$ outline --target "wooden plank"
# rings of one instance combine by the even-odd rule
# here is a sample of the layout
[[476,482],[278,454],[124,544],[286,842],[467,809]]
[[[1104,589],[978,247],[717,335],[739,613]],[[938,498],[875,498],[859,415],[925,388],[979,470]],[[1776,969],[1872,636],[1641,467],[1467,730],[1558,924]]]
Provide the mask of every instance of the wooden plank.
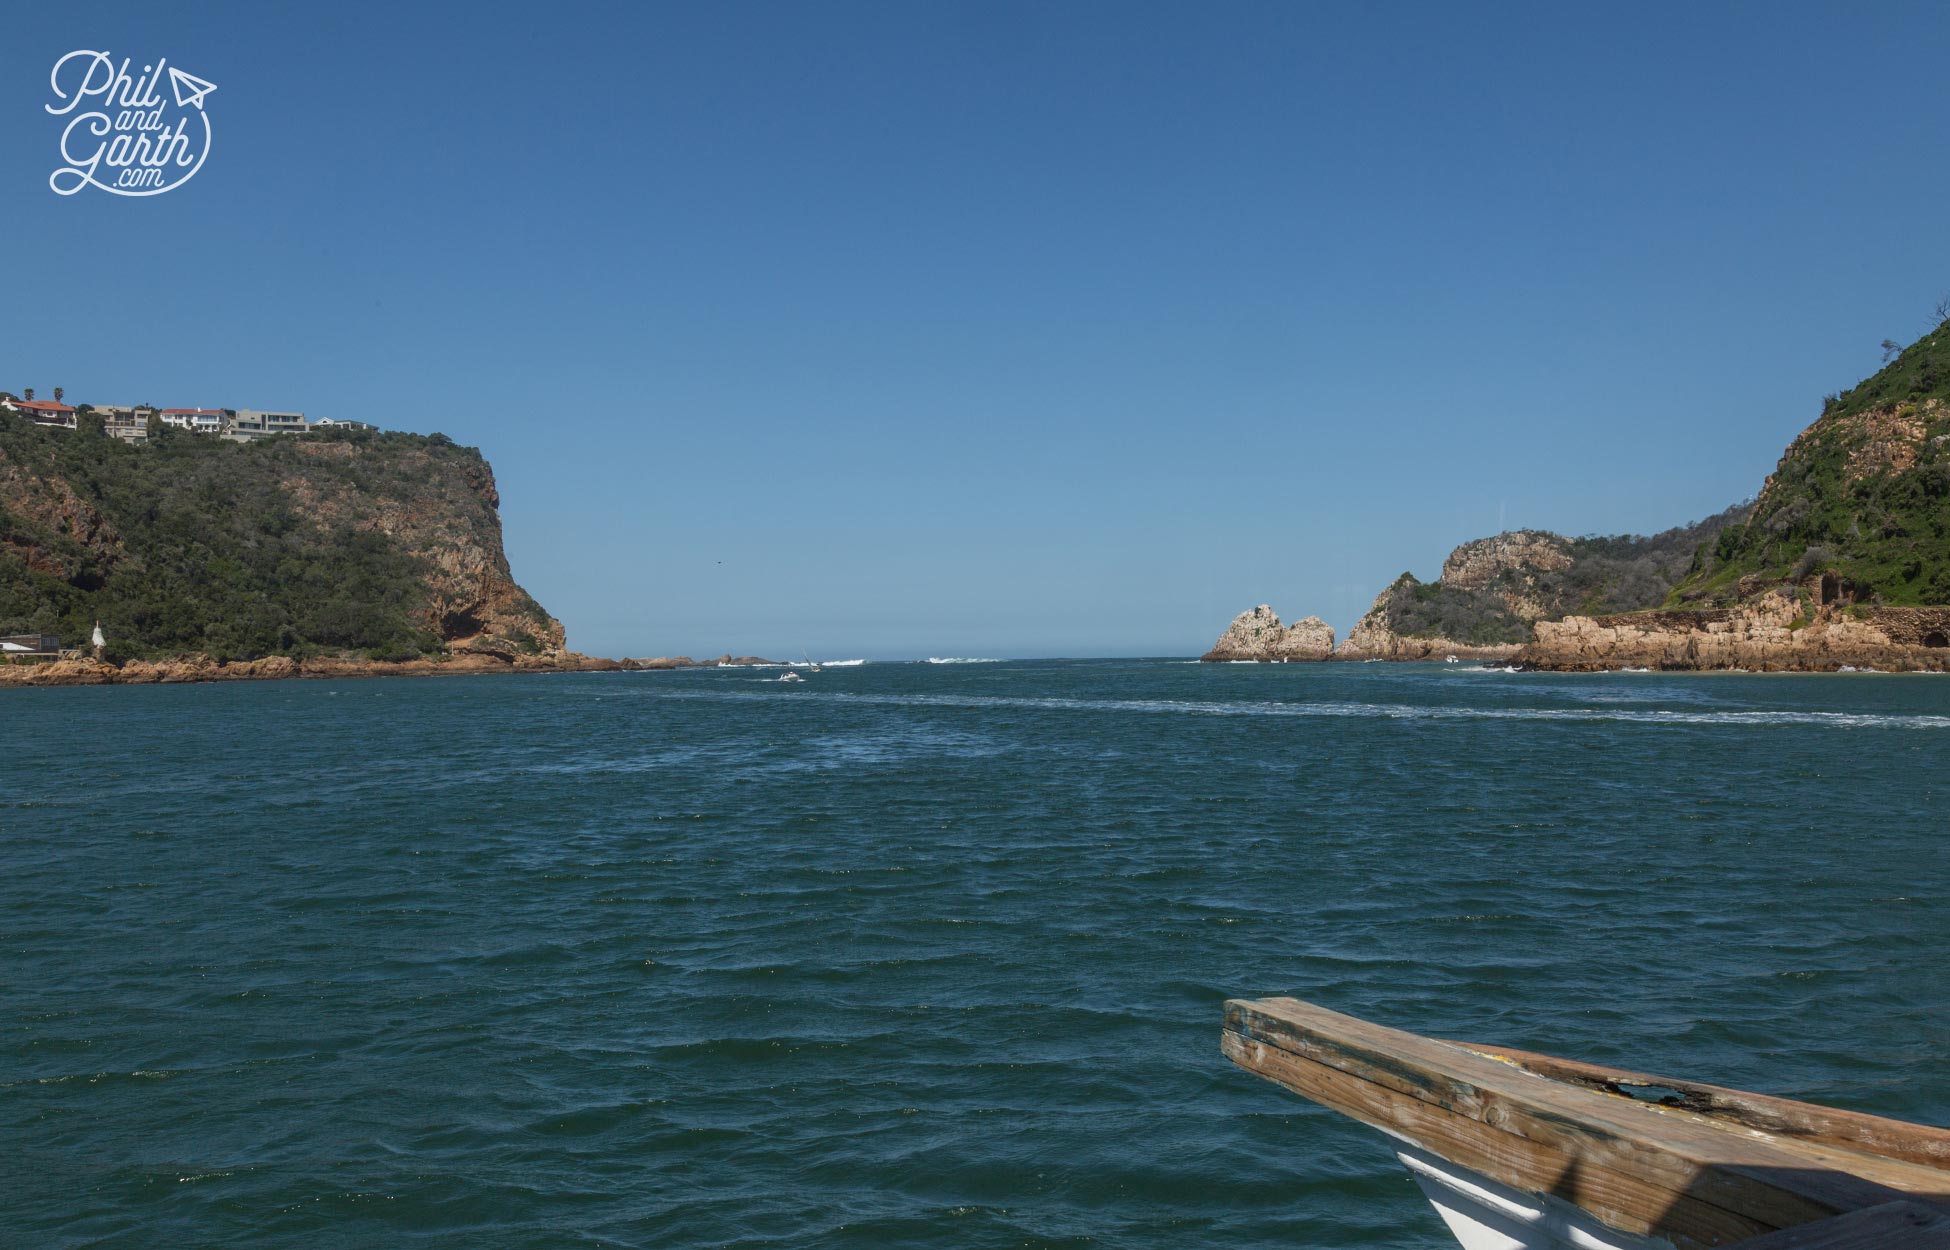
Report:
[[[1950,1170],[1913,1162],[1820,1137],[1769,1132],[1739,1115],[1723,1116],[1697,1110],[1683,1101],[1678,1105],[1651,1103],[1575,1081],[1569,1086],[1583,1088],[1636,1109],[1639,1114],[1690,1123],[1743,1140],[1761,1141],[1802,1158],[1804,1167],[1850,1175],[1933,1201],[1950,1200]],[[1548,1075],[1544,1078],[1564,1087],[1567,1083]],[[1495,1058],[1503,1057],[1480,1049],[1476,1052]],[[1555,1064],[1576,1066],[1573,1061],[1557,1060]],[[1785,1100],[1773,1100],[1788,1106],[1798,1106]],[[1695,1086],[1699,1091],[1716,1087]]]
[[[1885,1202],[1898,1195],[1837,1168],[1825,1176],[1819,1151],[1789,1153],[1756,1134],[1735,1134],[1713,1126],[1657,1114],[1651,1106],[1559,1084],[1442,1042],[1363,1021],[1290,999],[1227,1003],[1227,1028],[1522,1136],[1563,1143],[1567,1150],[1652,1179],[1675,1191],[1708,1186],[1707,1199],[1742,1212],[1740,1195],[1757,1191],[1745,1177],[1748,1172],[1810,1172],[1797,1190],[1805,1200],[1795,1220],[1770,1221],[1779,1226]],[[1763,1183],[1757,1188],[1769,1203],[1780,1186]],[[1746,1212],[1769,1221],[1771,1206]],[[1724,1202],[1711,1191],[1724,1191]]]
[[1917,1202],[1901,1201],[1856,1211],[1824,1221],[1774,1232],[1736,1243],[1730,1250],[1950,1250],[1950,1214]]
[[1470,1051],[1510,1063],[1543,1077],[1616,1094],[1623,1085],[1674,1089],[1681,1097],[1677,1104],[1682,1109],[1779,1136],[1804,1139],[1942,1170],[1950,1170],[1950,1130],[1694,1082],[1554,1057],[1506,1047],[1451,1042]]
[[1222,1034],[1223,1053],[1250,1071],[1370,1126],[1403,1137],[1444,1158],[1525,1192],[1549,1194],[1580,1207],[1611,1226],[1629,1232],[1669,1237],[1683,1246],[1720,1247],[1778,1227],[1732,1213],[1684,1194],[1511,1133],[1499,1131],[1406,1095],[1272,1047],[1255,1057],[1245,1053],[1254,1043],[1235,1032]]
[[[1456,1046],[1362,1021],[1290,999],[1227,1003],[1228,1054],[1243,1065],[1329,1106],[1412,1137],[1402,1097],[1447,1115],[1444,1142],[1422,1141],[1422,1145],[1504,1182],[1534,1191],[1549,1161],[1508,1159],[1508,1136],[1534,1143],[1577,1172],[1639,1179],[1646,1192],[1620,1196],[1611,1210],[1592,1213],[1628,1231],[1679,1232],[1702,1246],[1729,1241],[1726,1224],[1713,1222],[1689,1203],[1717,1209],[1762,1230],[1789,1227],[1896,1200],[1902,1194],[1851,1170],[1864,1156],[1807,1145],[1788,1151],[1764,1136],[1552,1080]],[[1342,1073],[1353,1082],[1323,1082],[1316,1072],[1285,1063],[1283,1055]],[[1454,1156],[1472,1138],[1485,1144],[1478,1160]],[[1376,1103],[1362,1085],[1397,1095]],[[1668,1210],[1694,1212],[1674,1226]],[[1911,1168],[1936,1183],[1943,1174]],[[1432,1132],[1428,1121],[1411,1125]]]

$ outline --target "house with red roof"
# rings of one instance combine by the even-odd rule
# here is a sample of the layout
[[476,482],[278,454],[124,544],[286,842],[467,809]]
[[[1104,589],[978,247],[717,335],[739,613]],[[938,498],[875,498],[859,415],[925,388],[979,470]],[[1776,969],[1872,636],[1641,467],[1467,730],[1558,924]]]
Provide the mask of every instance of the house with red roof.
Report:
[[5,402],[6,408],[28,418],[38,425],[71,429],[77,427],[76,408],[58,402],[27,399],[16,399]]

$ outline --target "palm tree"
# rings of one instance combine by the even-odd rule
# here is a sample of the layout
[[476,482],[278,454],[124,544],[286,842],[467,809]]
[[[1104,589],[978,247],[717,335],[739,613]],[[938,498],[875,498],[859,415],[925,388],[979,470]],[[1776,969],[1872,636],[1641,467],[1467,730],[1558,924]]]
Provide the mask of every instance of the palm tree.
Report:
[[35,393],[34,388],[30,387],[25,389],[23,398],[28,401],[33,401]]
[[64,401],[64,388],[57,386],[54,390],[54,401],[58,404]]

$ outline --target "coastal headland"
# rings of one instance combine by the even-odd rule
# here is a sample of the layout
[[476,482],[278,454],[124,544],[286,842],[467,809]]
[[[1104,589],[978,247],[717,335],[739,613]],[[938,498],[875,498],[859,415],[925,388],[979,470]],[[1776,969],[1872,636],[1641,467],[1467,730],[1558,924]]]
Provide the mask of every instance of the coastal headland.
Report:
[[383,431],[361,424],[320,425],[260,438],[230,439],[153,421],[139,439],[118,436],[105,417],[82,406],[50,424],[30,402],[0,411],[0,686],[139,684],[217,681],[650,670],[770,663],[759,657],[604,659],[569,650],[564,627],[515,581],[503,547],[498,485],[484,456],[443,436]]
[[1450,553],[1437,580],[1425,583],[1406,571],[1385,589],[1342,642],[1315,616],[1287,628],[1266,604],[1236,617],[1204,660],[1490,660],[1536,670],[1950,671],[1950,321],[1943,321],[1861,384],[1825,398],[1820,417],[1797,436],[1752,501],[1659,534],[1570,537],[1539,530],[1512,531],[1461,544]]

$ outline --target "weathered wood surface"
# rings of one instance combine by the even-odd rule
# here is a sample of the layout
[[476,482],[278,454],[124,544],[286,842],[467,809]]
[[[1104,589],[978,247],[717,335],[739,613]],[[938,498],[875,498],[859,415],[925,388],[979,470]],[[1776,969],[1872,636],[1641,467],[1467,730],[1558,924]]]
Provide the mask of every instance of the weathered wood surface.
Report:
[[1915,1202],[1905,1201],[1856,1211],[1827,1220],[1778,1231],[1735,1244],[1730,1250],[1950,1250],[1950,1215]]
[[1674,1090],[1680,1099],[1669,1105],[1770,1134],[1818,1142],[1939,1169],[1950,1169],[1950,1130],[1698,1083],[1549,1056],[1506,1047],[1450,1042],[1475,1053],[1502,1060],[1546,1078],[1618,1095],[1622,1086]]
[[1291,999],[1228,1002],[1221,1048],[1233,1061],[1314,1101],[1419,1144],[1445,1158],[1524,1191],[1553,1194],[1626,1231],[1665,1237],[1682,1246],[1717,1246],[1898,1201],[1907,1193],[1936,1199],[1950,1194],[1950,1173],[1898,1159],[1879,1158],[1814,1139],[1782,1137],[1679,1108],[1661,1107],[1529,1071],[1517,1061],[1365,1022]]

